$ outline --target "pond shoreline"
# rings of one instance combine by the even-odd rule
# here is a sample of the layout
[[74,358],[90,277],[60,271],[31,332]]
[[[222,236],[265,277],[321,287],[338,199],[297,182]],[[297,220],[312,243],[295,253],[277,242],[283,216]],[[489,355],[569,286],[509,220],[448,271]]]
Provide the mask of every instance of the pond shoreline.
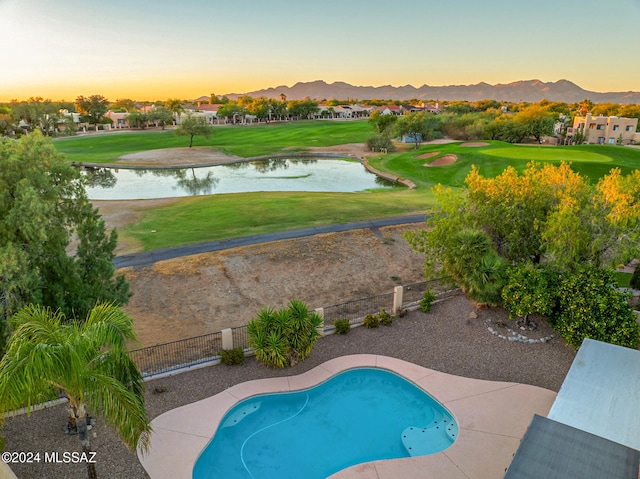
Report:
[[92,200],[126,200],[257,192],[295,191],[302,192],[357,192],[380,188],[389,188],[398,184],[395,175],[385,175],[372,169],[363,160],[334,153],[296,153],[261,156],[248,159],[231,159],[211,165],[147,166],[130,165],[120,166],[85,164],[81,167],[93,180],[87,186],[87,193]]

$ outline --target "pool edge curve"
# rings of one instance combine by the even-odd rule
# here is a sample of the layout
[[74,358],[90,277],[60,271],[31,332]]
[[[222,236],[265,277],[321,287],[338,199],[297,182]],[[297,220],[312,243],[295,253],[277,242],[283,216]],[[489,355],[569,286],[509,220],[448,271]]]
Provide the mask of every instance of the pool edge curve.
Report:
[[390,357],[368,354],[358,354],[332,359],[306,372],[293,376],[253,380],[237,384],[213,396],[166,412],[152,420],[153,430],[150,449],[145,455],[138,454],[141,463],[151,479],[180,478],[191,479],[194,465],[201,452],[210,441],[227,411],[241,401],[259,394],[297,391],[315,386],[346,370],[361,367],[379,368],[393,372],[413,383],[446,407],[454,415],[459,427],[459,435],[456,441],[444,451],[433,455],[370,462],[353,466],[332,475],[332,479],[368,478],[390,479],[406,477],[420,477],[420,471],[427,469],[437,477],[489,479],[502,476],[534,414],[546,416],[556,396],[555,392],[529,385],[471,379],[443,373]]

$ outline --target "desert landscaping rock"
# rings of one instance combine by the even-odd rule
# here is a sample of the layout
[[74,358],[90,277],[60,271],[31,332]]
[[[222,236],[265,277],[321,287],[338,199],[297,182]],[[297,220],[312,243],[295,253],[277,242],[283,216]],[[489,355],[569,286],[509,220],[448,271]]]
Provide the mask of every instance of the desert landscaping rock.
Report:
[[[511,322],[506,312],[496,308],[478,311],[479,319],[469,319],[469,313],[476,310],[476,305],[461,294],[444,301],[434,303],[431,312],[426,314],[417,310],[395,320],[390,327],[372,329],[353,328],[348,335],[331,335],[320,339],[308,359],[292,368],[277,370],[267,368],[250,356],[242,366],[216,365],[148,382],[146,400],[150,417],[154,418],[166,411],[216,394],[237,383],[266,377],[298,375],[332,358],[344,355],[369,353],[391,356],[442,372],[473,378],[530,384],[558,391],[575,355],[574,351],[558,339],[547,343],[527,344],[516,341],[505,341],[487,331],[484,321],[489,315],[493,321]],[[66,415],[65,406],[45,410],[7,420],[4,431],[8,451],[77,451],[81,448],[78,439],[63,432]],[[98,419],[92,440],[98,459],[97,469],[99,477],[119,479],[148,479],[147,475],[141,466],[135,453],[126,449],[113,432]],[[84,464],[41,464],[15,465],[14,469],[19,479],[85,479],[87,474]]]

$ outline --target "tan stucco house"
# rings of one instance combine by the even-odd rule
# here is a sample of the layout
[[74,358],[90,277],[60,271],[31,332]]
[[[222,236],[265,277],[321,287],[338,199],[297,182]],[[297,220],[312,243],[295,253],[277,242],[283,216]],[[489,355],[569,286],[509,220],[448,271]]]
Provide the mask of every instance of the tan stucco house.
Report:
[[626,145],[633,142],[638,124],[638,118],[625,118],[613,116],[594,116],[589,113],[585,116],[578,116],[574,118],[573,127],[567,128],[567,137],[573,137],[579,133],[584,135],[584,142],[591,144],[621,144]]

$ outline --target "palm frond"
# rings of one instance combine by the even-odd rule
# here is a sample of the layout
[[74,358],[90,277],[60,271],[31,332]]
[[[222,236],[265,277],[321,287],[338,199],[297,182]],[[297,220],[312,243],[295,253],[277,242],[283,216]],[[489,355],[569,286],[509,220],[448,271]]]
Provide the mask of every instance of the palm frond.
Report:
[[126,352],[126,341],[135,340],[132,321],[124,312],[110,304],[98,304],[89,314],[84,323],[66,322],[62,314],[40,306],[27,306],[13,317],[14,332],[9,341],[6,354],[0,361],[0,410],[6,411],[32,405],[50,399],[57,389],[62,389],[72,404],[77,406],[88,405],[94,414],[99,415],[117,430],[123,441],[130,448],[140,447],[143,451],[148,445],[151,428],[144,403],[144,386],[141,374]]

